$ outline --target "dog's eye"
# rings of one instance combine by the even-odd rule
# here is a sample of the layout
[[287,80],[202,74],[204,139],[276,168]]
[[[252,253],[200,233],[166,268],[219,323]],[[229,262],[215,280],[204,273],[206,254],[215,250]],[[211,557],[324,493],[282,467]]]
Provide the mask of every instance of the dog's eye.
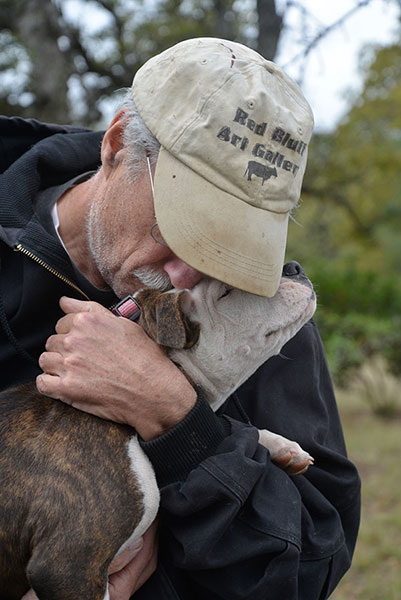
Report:
[[228,296],[233,289],[234,288],[226,287],[223,292],[218,298],[217,300],[220,300],[225,297]]

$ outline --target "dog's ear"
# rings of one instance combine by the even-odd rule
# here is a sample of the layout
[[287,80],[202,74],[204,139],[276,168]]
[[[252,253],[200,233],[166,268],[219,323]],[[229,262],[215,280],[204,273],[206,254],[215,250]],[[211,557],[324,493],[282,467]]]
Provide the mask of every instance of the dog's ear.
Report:
[[182,306],[182,302],[187,293],[185,290],[174,293],[166,293],[161,295],[156,304],[157,340],[158,343],[169,348],[179,349],[192,347],[197,341],[199,336],[199,324],[191,322],[184,312]]
[[200,327],[198,323],[192,323],[184,312],[182,305],[187,294],[186,290],[162,293],[154,290],[143,290],[134,297],[138,301],[141,307],[142,311],[140,322],[147,334],[159,344],[168,348],[180,349],[192,347],[198,340]]

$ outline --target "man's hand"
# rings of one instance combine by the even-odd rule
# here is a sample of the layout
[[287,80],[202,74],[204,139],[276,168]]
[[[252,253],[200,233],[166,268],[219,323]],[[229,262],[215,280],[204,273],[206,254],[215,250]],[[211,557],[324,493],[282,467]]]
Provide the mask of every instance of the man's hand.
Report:
[[157,565],[157,553],[158,549],[157,538],[157,521],[155,521],[143,536],[143,546],[137,555],[121,570],[109,576],[109,586],[110,600],[127,600],[146,582],[156,569]]
[[126,319],[117,317],[99,304],[63,297],[59,303],[66,315],[59,320],[56,326],[56,334],[49,337],[46,344],[46,351],[40,356],[39,363],[44,372],[37,377],[37,387],[40,392],[69,404],[76,408],[107,419],[133,426],[145,440],[150,440],[165,432],[183,419],[196,403],[196,392],[182,373],[169,359],[159,346],[148,337],[139,325]]

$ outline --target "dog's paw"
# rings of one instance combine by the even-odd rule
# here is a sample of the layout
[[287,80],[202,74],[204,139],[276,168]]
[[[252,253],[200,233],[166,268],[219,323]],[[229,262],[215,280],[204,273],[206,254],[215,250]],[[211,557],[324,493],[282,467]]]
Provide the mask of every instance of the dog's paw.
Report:
[[290,475],[299,475],[305,473],[308,468],[314,463],[314,459],[306,452],[299,447],[299,450],[288,446],[287,448],[283,448],[278,455],[277,455],[272,459],[275,464],[284,470]]
[[303,450],[297,442],[291,441],[279,435],[266,430],[259,430],[259,442],[269,450],[273,462],[278,466],[284,470],[290,475],[297,475],[305,473],[309,466],[314,464],[314,458],[307,452]]

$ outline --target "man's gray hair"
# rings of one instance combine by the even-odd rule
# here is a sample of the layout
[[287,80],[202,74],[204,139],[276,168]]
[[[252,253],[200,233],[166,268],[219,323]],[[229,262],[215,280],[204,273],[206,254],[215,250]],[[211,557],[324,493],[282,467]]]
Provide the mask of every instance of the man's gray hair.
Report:
[[156,162],[160,148],[160,144],[150,131],[139,114],[133,99],[131,90],[127,89],[122,105],[126,112],[126,120],[123,135],[123,142],[128,151],[127,166],[127,170],[129,178],[133,182],[140,176],[144,168],[148,169],[146,158],[148,154],[151,165]]

